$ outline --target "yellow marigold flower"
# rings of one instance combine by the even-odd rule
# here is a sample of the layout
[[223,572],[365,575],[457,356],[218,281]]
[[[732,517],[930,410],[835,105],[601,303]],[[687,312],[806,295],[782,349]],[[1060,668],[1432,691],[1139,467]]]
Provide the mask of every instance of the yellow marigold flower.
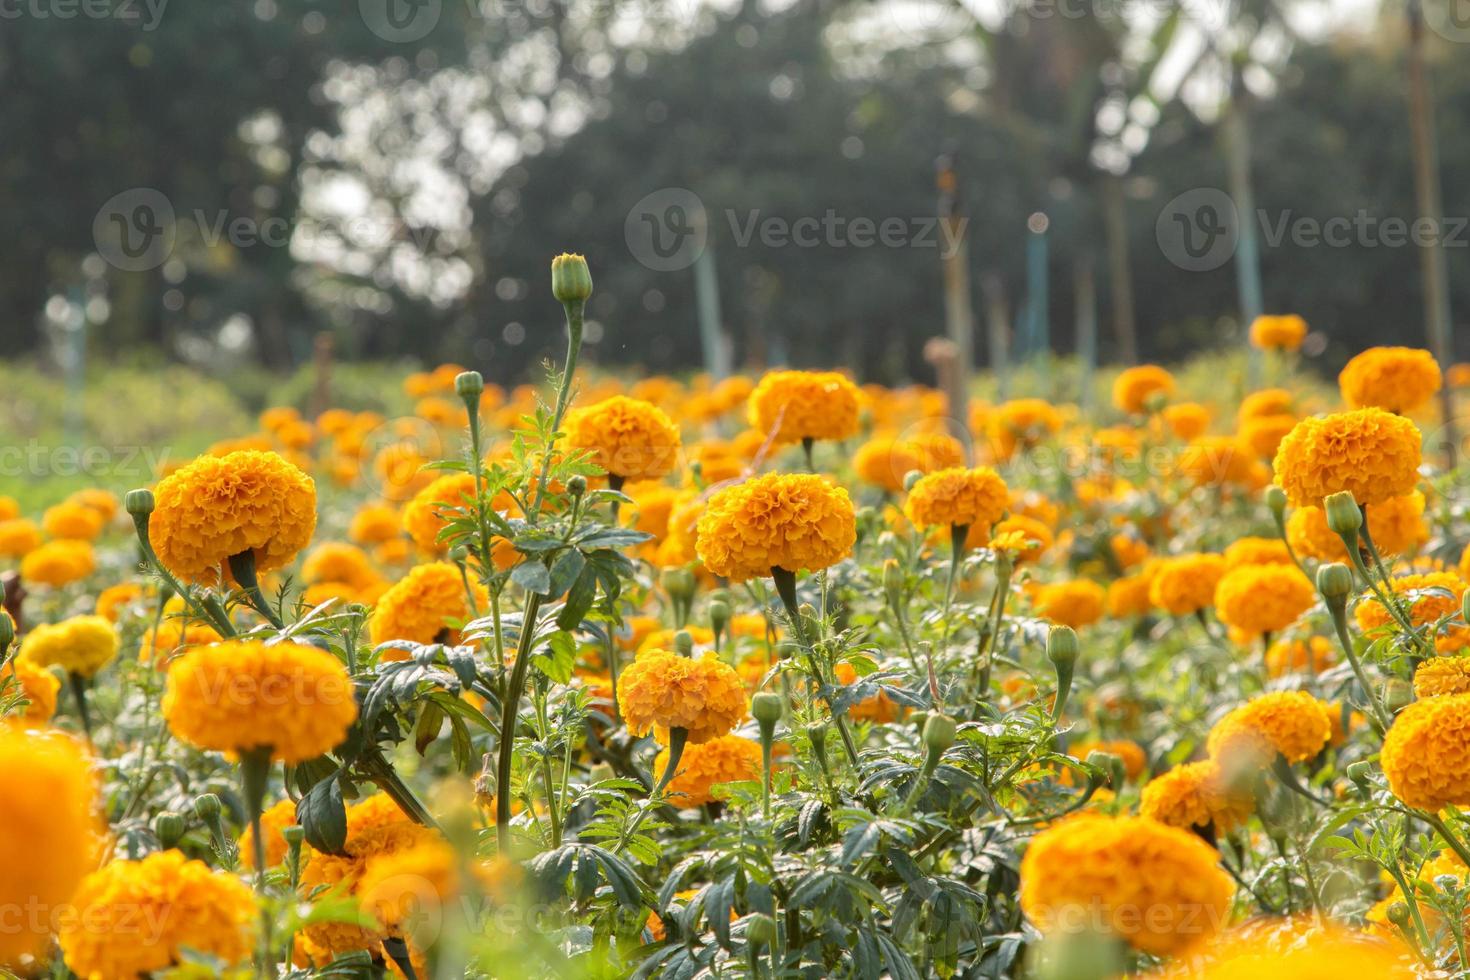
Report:
[[96,557],[89,542],[67,539],[62,539],[43,544],[26,553],[22,559],[20,571],[23,582],[44,584],[54,587],[61,587],[84,578],[96,568]]
[[[261,816],[261,825],[264,833],[266,863],[268,867],[275,867],[285,860],[288,852],[288,845],[283,835],[285,828],[298,824],[295,802],[288,798],[279,801],[264,810]],[[241,862],[248,869],[254,869],[254,839],[253,828],[247,825],[239,840],[239,854]]]
[[316,758],[339,745],[358,714],[351,680],[344,666],[331,654],[313,647],[288,642],[269,645],[247,641],[230,641],[194,650],[171,668],[160,710],[175,736],[198,748],[235,754],[269,747],[272,760],[294,764]]
[[774,433],[777,442],[792,442],[805,439],[826,440],[842,440],[855,435],[859,427],[859,391],[850,380],[837,372],[773,371],[764,375],[751,393],[748,404],[748,419],[751,426],[763,433]]
[[1129,414],[1142,414],[1150,410],[1151,405],[1172,393],[1175,387],[1175,380],[1168,370],[1156,365],[1143,365],[1122,370],[1115,380],[1112,389],[1112,402],[1119,410]]
[[[1409,621],[1417,627],[1433,624],[1447,616],[1456,616],[1467,588],[1466,582],[1453,572],[1431,572],[1397,576],[1389,582],[1396,596],[1413,596],[1408,611]],[[1376,596],[1366,594],[1353,611],[1358,626],[1366,632],[1380,629],[1395,621]],[[1447,622],[1435,638],[1436,648],[1442,653],[1454,652],[1470,644],[1470,627]]]
[[998,542],[1014,533],[1021,537],[1021,545],[1014,551],[1013,560],[1018,564],[1037,561],[1055,544],[1055,535],[1047,525],[1033,518],[1014,513],[996,523],[991,530],[980,524],[971,525],[965,543],[967,548],[983,547],[993,539]]
[[1106,590],[1097,583],[1086,578],[1043,585],[1037,589],[1034,601],[1037,614],[1055,623],[1078,629],[1091,624],[1102,618],[1105,610]]
[[1436,812],[1448,805],[1461,806],[1470,805],[1470,694],[1449,694],[1415,701],[1399,713],[1385,736],[1379,761],[1394,796],[1409,806]]
[[[771,473],[720,490],[711,497],[697,522],[696,548],[699,557],[711,573],[737,581],[770,575],[773,567],[793,572],[824,569],[848,556],[856,539],[854,508],[846,491],[817,475]],[[680,509],[676,508],[670,525],[672,539]]]
[[[1375,546],[1385,556],[1412,553],[1429,540],[1429,528],[1423,516],[1426,504],[1422,493],[1416,490],[1404,496],[1391,498],[1366,509],[1367,524]],[[1325,511],[1319,506],[1307,506],[1294,509],[1287,520],[1287,539],[1300,556],[1327,561],[1347,562],[1349,557],[1341,538],[1327,524]]]
[[993,470],[987,467],[970,469],[955,467],[928,474],[914,484],[904,502],[904,513],[917,527],[974,526],[991,527],[1003,516],[1009,505],[1009,491],[1003,479]]
[[21,509],[19,503],[15,498],[7,495],[0,495],[0,523],[2,523],[20,517]]
[[674,506],[682,497],[678,489],[660,483],[648,481],[625,486],[624,491],[634,502],[634,508],[624,516],[624,522],[637,530],[653,535],[653,539],[644,546],[645,551],[651,552],[667,533],[669,518]]
[[1143,788],[1140,799],[1140,815],[1177,828],[1211,830],[1220,833],[1227,833],[1245,822],[1254,808],[1254,799],[1248,787],[1231,786],[1232,781],[1216,760],[1210,759],[1177,766],[1149,781]]
[[1337,649],[1335,644],[1326,637],[1312,636],[1305,639],[1281,639],[1272,643],[1266,654],[1266,665],[1269,676],[1275,678],[1294,673],[1318,673],[1336,663]]
[[1175,438],[1187,442],[1202,436],[1209,428],[1211,417],[1209,409],[1203,405],[1191,401],[1167,406],[1163,411],[1163,416]]
[[415,403],[414,414],[435,426],[446,427],[466,426],[468,422],[466,411],[463,405],[443,397],[435,396],[426,396]]
[[53,538],[92,541],[101,533],[104,525],[103,515],[94,509],[78,503],[66,501],[46,509],[43,514],[42,523],[43,530]]
[[1068,932],[1083,928],[1103,928],[1142,952],[1162,956],[1177,954],[1212,937],[1228,916],[1234,889],[1228,876],[1218,867],[1219,853],[1194,834],[1144,817],[1115,817],[1086,813],[1064,820],[1037,835],[1028,846],[1020,867],[1020,905],[1027,916],[1042,933]]
[[57,666],[69,674],[91,677],[114,658],[118,650],[118,640],[112,624],[101,616],[83,614],[56,624],[40,624],[31,629],[22,642],[19,656],[38,666],[45,667]]
[[23,957],[44,957],[53,924],[49,913],[63,907],[83,877],[97,865],[106,829],[99,812],[100,792],[91,757],[79,742],[61,734],[29,731],[20,727],[0,726],[0,907],[19,913],[27,909],[47,911],[40,917],[15,914],[0,932],[0,965],[26,974]]
[[889,435],[879,435],[859,447],[853,458],[853,469],[857,476],[866,483],[892,493],[901,493],[906,474],[911,471],[924,471],[923,463],[915,446],[903,439]]
[[31,521],[19,518],[0,520],[0,555],[7,557],[22,557],[42,545],[42,536],[39,528]]
[[1063,420],[1059,411],[1045,400],[1032,398],[1007,401],[986,416],[988,436],[995,459],[1008,460],[1017,450],[1030,448],[1061,429]]
[[1459,657],[1439,656],[1429,658],[1420,664],[1414,674],[1413,686],[1416,697],[1426,698],[1470,693],[1470,657]]
[[380,577],[366,554],[361,548],[342,542],[325,542],[312,548],[308,553],[302,565],[302,580],[309,585],[324,582],[343,582],[358,590],[377,582]]
[[[419,644],[442,642],[454,644],[459,642],[459,632],[449,621],[468,621],[473,615],[466,598],[464,582],[458,568],[446,562],[435,562],[417,566],[379,597],[369,624],[370,641],[375,645],[394,640],[406,640]],[[477,608],[488,609],[489,600],[487,591],[471,579]],[[402,651],[384,651],[384,659],[403,659],[407,655]]]
[[177,850],[155,853],[139,861],[118,860],[85,877],[72,900],[74,911],[63,917],[58,937],[65,962],[77,975],[94,980],[132,980],[181,963],[184,950],[205,954],[232,966],[249,958],[256,907],[253,894],[245,884],[231,875],[215,872],[202,862],[188,859]]
[[[703,743],[687,746],[680,758],[677,773],[668,785],[667,792],[679,808],[695,808],[715,800],[712,790],[718,784],[760,779],[762,759],[760,746],[755,742],[735,735],[725,734]],[[661,778],[667,765],[669,749],[663,748],[654,762],[653,773],[656,780]]]
[[744,690],[737,672],[710,653],[698,658],[687,658],[662,650],[642,650],[620,677],[620,707],[630,732],[641,736],[655,729],[660,730],[660,740],[667,742],[666,729],[682,728],[688,731],[688,744],[701,744],[728,732],[745,717],[747,706]]
[[682,443],[678,427],[664,411],[652,404],[623,396],[616,396],[568,413],[565,423],[567,444],[574,449],[591,451],[594,463],[614,477],[624,480],[648,480],[661,478],[674,469]]
[[1248,446],[1255,457],[1266,460],[1274,459],[1282,441],[1297,423],[1296,416],[1282,414],[1262,416],[1246,420],[1241,426],[1238,433],[1239,440]]
[[193,647],[204,646],[222,641],[223,637],[211,626],[177,617],[162,622],[157,628],[149,628],[141,638],[138,658],[141,663],[153,663],[164,670],[171,665],[177,657]]
[[1179,472],[1196,486],[1209,487],[1234,486],[1252,487],[1259,479],[1258,461],[1247,446],[1234,436],[1202,436],[1187,446],[1180,455],[1178,463]]
[[1190,554],[1161,560],[1149,582],[1149,599],[1151,604],[1175,615],[1192,614],[1213,604],[1215,590],[1226,569],[1224,557],[1212,554]]
[[439,477],[414,495],[404,508],[401,516],[402,528],[422,551],[429,554],[442,554],[448,547],[438,540],[438,535],[456,514],[467,514],[476,497],[475,475],[468,473],[450,473]]
[[1280,632],[1296,620],[1316,603],[1316,589],[1295,565],[1266,564],[1262,565],[1243,565],[1227,572],[1217,584],[1214,599],[1215,613],[1224,624],[1254,634]]
[[[1419,975],[1404,957],[1401,944],[1387,942],[1372,935],[1350,932],[1338,926],[1313,922],[1310,933],[1304,934],[1301,928],[1289,928],[1287,935],[1247,934],[1212,948],[1202,960],[1180,965],[1161,975],[1180,980],[1312,980],[1341,980],[1345,977],[1371,977],[1375,980],[1410,980]],[[1426,905],[1423,910],[1426,920],[1432,911]]]
[[1242,755],[1279,754],[1289,762],[1300,762],[1315,757],[1327,745],[1331,735],[1330,708],[1307,692],[1283,691],[1263,694],[1232,710],[1217,722],[1208,735],[1207,747],[1210,756],[1227,764]]
[[1339,385],[1344,401],[1352,408],[1374,407],[1398,414],[1410,413],[1427,404],[1442,385],[1441,371],[1433,355],[1426,350],[1402,347],[1374,347],[1360,353],[1350,360],[1339,375]]
[[1277,538],[1268,538],[1247,536],[1237,540],[1227,547],[1223,554],[1227,571],[1248,565],[1265,565],[1270,564],[1293,565],[1290,554],[1284,542]]
[[1262,315],[1255,318],[1251,324],[1249,334],[1250,343],[1258,349],[1295,351],[1299,348],[1307,333],[1307,324],[1303,318],[1294,314],[1283,315]]
[[60,682],[59,678],[49,670],[28,660],[12,657],[0,670],[0,699],[7,699],[11,696],[18,694],[28,702],[20,711],[20,717],[28,723],[37,724],[49,721],[55,713]]
[[1364,408],[1353,411],[1301,420],[1282,441],[1274,461],[1275,478],[1294,507],[1321,506],[1324,498],[1334,492],[1349,492],[1360,505],[1369,506],[1411,493],[1415,489],[1421,457],[1421,434],[1413,422],[1377,408]]
[[1289,390],[1278,388],[1271,388],[1257,391],[1247,395],[1242,399],[1237,410],[1237,426],[1243,428],[1249,419],[1273,416],[1292,416],[1296,414],[1294,397]]
[[361,545],[380,544],[398,536],[401,529],[399,516],[393,508],[385,504],[367,504],[357,511],[349,527],[348,536],[351,541]]
[[1145,616],[1154,608],[1150,597],[1152,574],[1139,574],[1116,579],[1108,585],[1107,602],[1108,615],[1116,619]]
[[155,490],[156,507],[151,519],[149,536],[162,564],[186,581],[207,584],[215,583],[230,557],[252,551],[258,573],[284,567],[309,543],[316,524],[316,487],[311,479],[276,453],[244,451],[220,457],[203,456],[159,482]]
[[104,589],[98,596],[96,606],[96,613],[114,623],[118,620],[123,608],[139,601],[144,597],[144,591],[137,583],[125,582]]

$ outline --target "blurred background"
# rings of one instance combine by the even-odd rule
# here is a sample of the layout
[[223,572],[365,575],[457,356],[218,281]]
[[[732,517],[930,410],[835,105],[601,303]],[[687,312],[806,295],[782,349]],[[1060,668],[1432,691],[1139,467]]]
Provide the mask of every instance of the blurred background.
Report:
[[[331,360],[336,400],[369,406],[412,364],[466,363],[502,385],[537,380],[563,341],[546,269],[558,250],[587,253],[596,279],[586,353],[591,364],[634,373],[751,370],[778,364],[842,367],[864,381],[934,383],[925,342],[963,326],[976,365],[1168,361],[1239,346],[1254,314],[1301,313],[1314,329],[1302,353],[1325,373],[1374,342],[1431,346],[1430,330],[1470,354],[1470,267],[1470,131],[1470,2],[1357,0],[341,0],[0,0],[0,217],[6,249],[0,277],[0,422],[24,435],[60,410],[89,431],[137,423],[159,401],[220,433],[268,403],[308,400],[314,361]],[[1444,212],[1442,248],[1414,232],[1427,207]]]

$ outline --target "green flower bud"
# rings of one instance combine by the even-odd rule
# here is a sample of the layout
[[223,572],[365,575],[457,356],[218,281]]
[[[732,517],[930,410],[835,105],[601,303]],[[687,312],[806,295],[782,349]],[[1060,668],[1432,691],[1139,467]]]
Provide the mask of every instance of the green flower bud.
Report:
[[726,588],[718,588],[713,590],[709,593],[711,602],[722,602],[729,606],[732,601],[732,596],[730,590]]
[[1049,632],[1046,647],[1047,656],[1052,663],[1056,672],[1057,686],[1056,698],[1052,711],[1053,725],[1062,716],[1069,695],[1079,648],[1077,635],[1073,629],[1066,626],[1054,625]]
[[215,793],[205,793],[196,798],[194,802],[195,813],[200,819],[207,822],[218,819],[221,811],[221,801]]
[[1367,799],[1372,793],[1371,778],[1372,768],[1371,764],[1365,761],[1358,761],[1349,765],[1346,770],[1347,775],[1363,797]]
[[691,657],[693,653],[694,642],[691,633],[686,630],[680,630],[674,634],[674,642],[675,652],[684,657]]
[[956,723],[954,719],[942,713],[936,712],[930,714],[925,723],[922,735],[925,746],[932,754],[941,755],[954,744],[956,733]]
[[694,593],[697,583],[692,572],[684,568],[668,568],[663,571],[660,580],[664,588],[672,598],[683,600],[691,598]]
[[1090,751],[1084,762],[1102,772],[1091,775],[1095,788],[1107,786],[1120,791],[1127,776],[1121,758],[1116,754],[1100,751]]
[[590,297],[593,291],[593,285],[589,267],[584,257],[579,254],[563,253],[553,259],[551,267],[553,296],[562,304],[583,303]]
[[1407,930],[1410,925],[1410,910],[1405,902],[1394,902],[1386,909],[1386,916],[1393,925],[1400,929]]
[[746,926],[746,939],[752,949],[764,949],[770,947],[774,942],[777,936],[777,928],[775,920],[768,915],[758,913],[750,916]]
[[1412,685],[1408,680],[1401,678],[1389,678],[1384,682],[1382,692],[1382,700],[1385,708],[1392,715],[1413,702],[1414,696]]
[[[3,655],[15,638],[15,627],[12,619],[8,612],[0,609],[0,659],[3,659]],[[4,598],[0,598],[1,603]]]
[[731,618],[731,609],[727,602],[711,601],[708,607],[708,612],[712,627],[716,635],[722,635]]
[[152,828],[162,848],[166,850],[174,847],[183,836],[186,829],[186,820],[182,815],[171,811],[162,811],[153,819]]
[[299,846],[305,839],[304,828],[298,825],[291,825],[282,829],[282,835],[288,846]]
[[884,561],[882,576],[883,588],[890,601],[896,604],[901,593],[904,582],[903,570],[896,559],[891,558]]
[[916,731],[922,734],[930,714],[926,711],[920,710],[915,710],[909,717],[910,722],[914,725]]
[[134,517],[150,515],[155,508],[155,499],[151,490],[145,489],[135,489],[126,493],[124,500],[125,510]]
[[1288,503],[1286,495],[1282,488],[1274,484],[1267,487],[1264,493],[1264,498],[1266,505],[1270,511],[1278,520],[1283,517]]
[[1345,600],[1353,590],[1353,574],[1347,565],[1335,561],[1318,566],[1316,577],[1317,590],[1327,599]]
[[913,487],[924,474],[918,470],[910,470],[905,475],[903,481],[903,487],[905,491],[912,490]]
[[475,371],[466,371],[457,375],[455,379],[455,389],[458,395],[468,403],[473,401],[477,402],[484,389],[484,383],[482,375]]
[[776,644],[776,651],[779,659],[788,659],[797,655],[800,651],[800,647],[795,641],[789,640],[782,640]]
[[763,691],[753,695],[751,703],[751,713],[760,726],[764,736],[768,725],[771,731],[783,715],[784,705],[781,695],[773,692]]
[[574,497],[579,498],[585,494],[588,486],[585,476],[579,474],[571,476],[566,482],[566,487],[569,494]]
[[1338,492],[1327,496],[1323,502],[1327,524],[1333,532],[1345,538],[1355,538],[1363,523],[1362,511],[1350,492]]

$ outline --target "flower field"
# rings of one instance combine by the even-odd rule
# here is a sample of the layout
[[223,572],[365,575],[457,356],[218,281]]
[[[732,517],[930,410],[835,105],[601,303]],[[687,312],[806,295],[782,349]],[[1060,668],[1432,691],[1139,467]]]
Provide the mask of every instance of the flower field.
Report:
[[1470,370],[1401,346],[1363,350],[1329,389],[1298,366],[1299,317],[1261,317],[1250,333],[1272,383],[1229,403],[1154,364],[1120,372],[1109,405],[1019,397],[954,406],[936,389],[859,386],[839,372],[781,370],[750,378],[615,381],[577,367],[592,273],[578,255],[553,261],[549,287],[566,315],[567,358],[546,384],[505,391],[452,364],[402,379],[414,416],[281,407],[125,495],[89,487],[36,514],[0,497],[5,609],[0,628],[0,966],[20,977],[827,977],[1245,978],[1456,977],[1470,964],[1470,484],[1443,407],[1470,387]]

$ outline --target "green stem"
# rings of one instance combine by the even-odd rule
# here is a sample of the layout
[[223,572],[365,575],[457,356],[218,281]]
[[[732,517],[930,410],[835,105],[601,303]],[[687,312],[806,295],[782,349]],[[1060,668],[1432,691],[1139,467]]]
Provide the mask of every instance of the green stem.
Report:
[[[797,602],[795,573],[779,567],[772,567],[771,574],[779,596],[786,610],[798,643],[807,657],[809,667],[817,683],[824,687],[830,687],[828,680],[821,668],[813,645],[809,640]],[[859,763],[857,749],[847,724],[845,712],[837,709],[832,698],[827,696],[826,701],[842,740],[845,753],[853,767],[857,768]]]
[[1347,627],[1345,605],[1343,600],[1326,600],[1339,642],[1371,708],[1374,720],[1381,733],[1387,730],[1391,721],[1380,700],[1370,684],[1360,660],[1357,656]]
[[260,961],[262,977],[272,978],[276,976],[273,933],[274,919],[266,903],[266,850],[261,818],[271,762],[271,748],[258,747],[240,753],[240,762],[243,794],[252,831],[255,869],[255,889],[261,905],[261,938]]
[[92,742],[93,738],[90,714],[86,692],[87,678],[75,672],[68,672],[68,678],[71,690],[75,700],[79,719],[88,742]]
[[516,726],[520,702],[530,661],[530,652],[542,598],[537,592],[529,596],[523,615],[514,663],[503,701],[497,762],[496,824],[499,853],[503,856],[509,855],[511,842],[510,828],[511,812],[510,786],[514,752]]
[[231,574],[240,586],[248,602],[278,630],[284,628],[284,623],[269,605],[259,587],[255,557],[252,550],[229,556],[228,563]]
[[526,518],[533,523],[538,520],[548,485],[556,433],[559,429],[570,400],[571,385],[582,343],[585,302],[564,303],[564,310],[569,334],[567,352],[563,371],[559,382],[557,399],[552,419],[550,440],[545,448],[533,505]]

